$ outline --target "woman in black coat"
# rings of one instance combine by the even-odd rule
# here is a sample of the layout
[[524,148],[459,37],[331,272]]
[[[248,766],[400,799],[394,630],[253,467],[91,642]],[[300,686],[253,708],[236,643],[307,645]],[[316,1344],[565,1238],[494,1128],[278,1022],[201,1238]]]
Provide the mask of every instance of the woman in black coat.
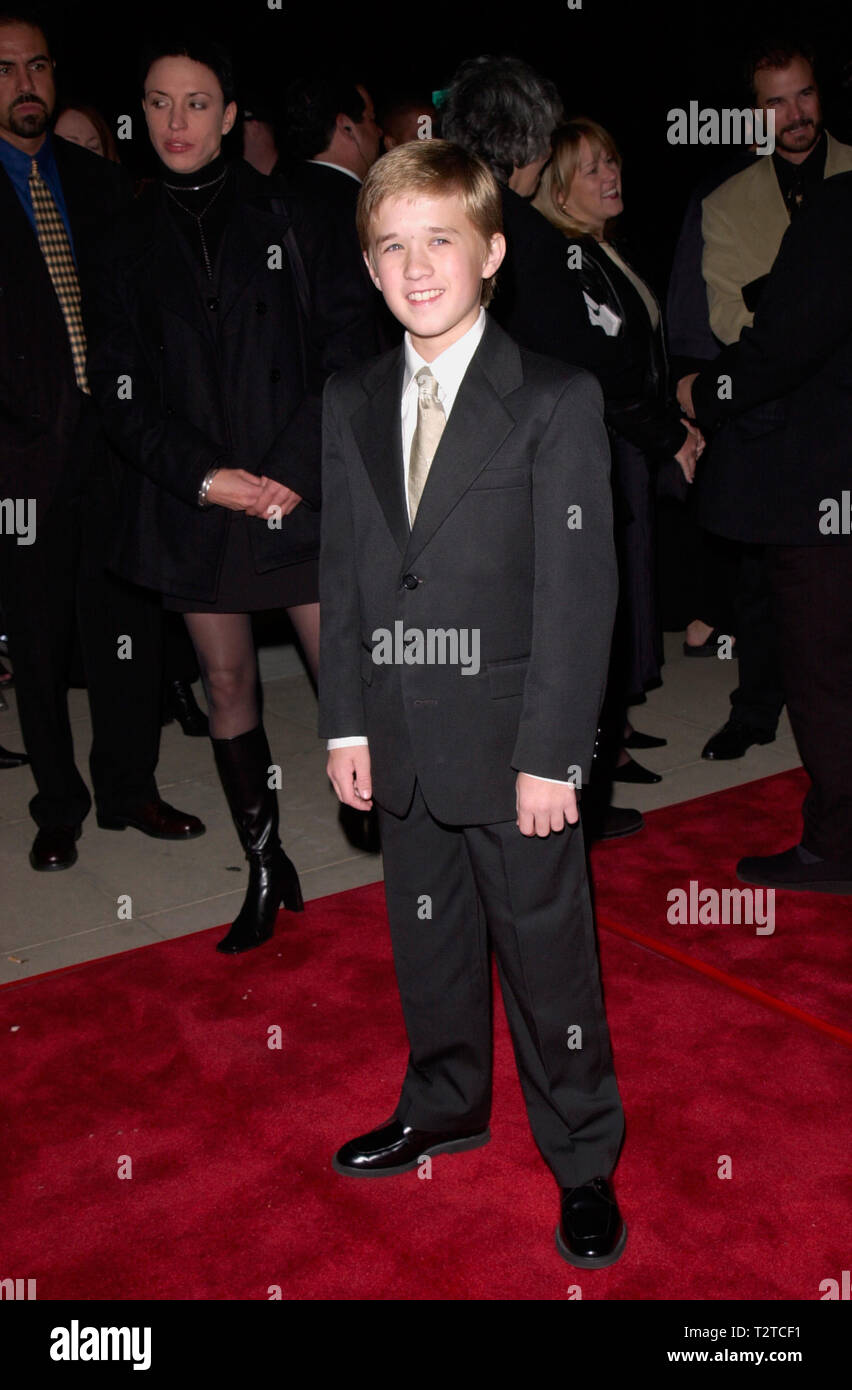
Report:
[[218,46],[202,43],[157,50],[145,66],[144,109],[151,141],[161,163],[159,178],[111,231],[101,272],[88,303],[89,377],[110,441],[126,463],[114,564],[125,577],[161,592],[165,608],[183,612],[197,654],[206,691],[215,762],[251,872],[245,903],[218,949],[234,953],[258,945],[271,935],[279,905],[301,911],[302,898],[296,870],[279,843],[277,793],[270,787],[272,758],[260,715],[258,672],[250,614],[261,609],[286,608],[314,677],[317,669],[321,373],[305,311],[304,270],[284,206],[270,181],[242,162],[228,163],[220,147],[237,116],[229,58]]
[[661,780],[632,761],[622,745],[625,735],[634,748],[663,742],[630,732],[626,707],[659,682],[663,654],[654,579],[652,471],[665,470],[685,487],[693,478],[696,459],[704,444],[699,431],[681,416],[669,382],[660,308],[652,291],[608,239],[613,220],[622,212],[620,155],[610,134],[591,119],[578,118],[554,132],[551,160],[544,173],[533,205],[565,234],[565,270],[582,294],[590,324],[599,336],[593,370],[601,382],[612,443],[621,597],[607,696],[601,722],[602,758],[616,761],[613,780],[635,782]]

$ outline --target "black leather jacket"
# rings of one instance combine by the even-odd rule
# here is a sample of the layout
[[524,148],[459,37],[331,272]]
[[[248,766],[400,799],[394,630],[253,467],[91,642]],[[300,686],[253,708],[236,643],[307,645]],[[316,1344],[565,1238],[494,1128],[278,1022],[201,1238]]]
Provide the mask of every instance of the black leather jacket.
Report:
[[[606,420],[611,428],[641,449],[654,464],[671,460],[687,439],[687,431],[680,421],[680,411],[670,395],[662,313],[656,331],[651,326],[645,305],[630,280],[592,237],[567,238],[568,264],[585,296],[590,320],[604,339],[604,364],[594,367],[604,392]],[[606,310],[620,319],[617,330],[609,334],[597,319],[606,319]]]

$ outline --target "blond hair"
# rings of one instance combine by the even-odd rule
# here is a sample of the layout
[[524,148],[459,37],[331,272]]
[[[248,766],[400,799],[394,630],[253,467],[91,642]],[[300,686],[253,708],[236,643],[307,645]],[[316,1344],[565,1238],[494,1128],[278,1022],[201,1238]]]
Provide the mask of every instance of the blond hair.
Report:
[[[458,194],[465,213],[488,249],[494,234],[502,232],[502,205],[499,185],[487,165],[478,157],[447,141],[432,139],[412,141],[394,148],[372,165],[365,178],[358,197],[356,220],[361,247],[369,254],[372,224],[382,202],[390,198],[440,197]],[[494,294],[496,275],[482,281],[481,303],[486,307]]]
[[589,118],[578,117],[556,130],[552,138],[552,158],[543,173],[533,206],[560,230],[571,236],[588,235],[591,230],[566,213],[559,205],[559,201],[567,198],[580,161],[580,147],[583,137],[587,140],[594,154],[599,155],[602,151],[614,158],[621,168],[621,157],[613,138],[605,128]]

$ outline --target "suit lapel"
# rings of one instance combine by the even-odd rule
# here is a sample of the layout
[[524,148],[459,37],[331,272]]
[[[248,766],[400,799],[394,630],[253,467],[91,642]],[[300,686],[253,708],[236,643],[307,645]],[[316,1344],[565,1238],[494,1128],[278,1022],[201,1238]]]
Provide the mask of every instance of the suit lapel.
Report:
[[404,353],[401,347],[381,360],[363,382],[370,398],[352,417],[353,432],[366,468],[392,534],[401,553],[405,551],[409,536],[409,525],[403,488],[404,474],[402,450],[401,399],[404,368]]
[[413,562],[515,426],[515,418],[504,406],[501,397],[520,386],[522,379],[520,356],[515,343],[489,318],[483,337],[463,379],[451,413],[433,460],[405,552],[404,567]]

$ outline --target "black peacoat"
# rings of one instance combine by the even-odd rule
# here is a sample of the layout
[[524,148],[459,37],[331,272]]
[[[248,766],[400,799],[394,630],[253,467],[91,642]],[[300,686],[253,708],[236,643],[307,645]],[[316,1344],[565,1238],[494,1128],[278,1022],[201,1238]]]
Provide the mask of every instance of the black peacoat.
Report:
[[[249,517],[249,535],[256,571],[262,573],[317,556],[319,543],[321,392],[326,363],[310,325],[306,333],[284,235],[292,219],[276,185],[240,160],[229,172],[237,181],[236,199],[222,248],[217,291],[204,292],[186,246],[169,213],[161,186],[151,186],[117,224],[103,247],[100,270],[86,303],[90,382],[112,445],[124,463],[111,564],[124,577],[163,592],[212,602],[226,542],[229,515],[222,506],[198,507],[199,484],[212,466],[240,468],[276,479],[299,493],[304,500],[277,524]],[[309,280],[313,248],[305,248]]]
[[736,540],[786,546],[850,544],[849,524],[831,528],[830,508],[843,509],[852,481],[852,178],[852,171],[828,178],[792,222],[785,235],[752,324],[701,373],[693,387],[693,403],[702,429],[718,431],[699,473],[699,520],[708,530]]

